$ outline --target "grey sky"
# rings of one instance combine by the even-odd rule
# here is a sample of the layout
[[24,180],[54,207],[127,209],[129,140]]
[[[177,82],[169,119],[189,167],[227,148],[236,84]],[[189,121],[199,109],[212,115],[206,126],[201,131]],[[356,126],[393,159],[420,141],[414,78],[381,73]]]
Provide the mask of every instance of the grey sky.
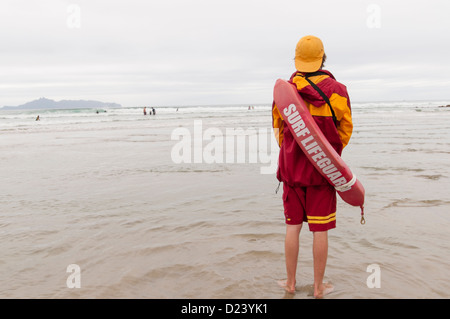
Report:
[[409,100],[450,100],[450,64],[447,58],[450,47],[450,0],[409,1],[399,0],[384,1],[344,0],[303,1],[299,0],[184,0],[166,1],[46,0],[0,0],[0,71],[0,106],[21,104],[40,97],[55,99],[93,99],[120,103],[124,106],[159,105],[234,104],[271,103],[273,85],[277,78],[288,78],[294,70],[293,58],[296,43],[303,35],[314,34],[323,40],[328,58],[326,66],[348,89],[352,101]]

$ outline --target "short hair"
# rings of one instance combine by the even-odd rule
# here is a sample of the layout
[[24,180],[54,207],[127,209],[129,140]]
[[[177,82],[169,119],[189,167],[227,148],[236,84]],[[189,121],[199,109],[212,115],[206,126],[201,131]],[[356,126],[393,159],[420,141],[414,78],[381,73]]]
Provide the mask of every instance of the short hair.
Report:
[[322,69],[325,65],[325,64],[327,57],[325,53],[324,54],[322,59],[322,63],[320,69]]

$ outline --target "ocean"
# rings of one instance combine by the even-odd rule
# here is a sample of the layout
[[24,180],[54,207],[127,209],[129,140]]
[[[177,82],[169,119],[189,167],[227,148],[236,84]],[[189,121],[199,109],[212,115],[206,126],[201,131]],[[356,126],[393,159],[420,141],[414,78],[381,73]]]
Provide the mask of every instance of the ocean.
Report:
[[[282,201],[275,174],[278,147],[271,135],[271,105],[224,105],[220,106],[155,107],[156,115],[143,115],[143,107],[108,109],[47,110],[0,110],[0,298],[146,298],[159,299],[218,298],[223,299],[246,298],[255,299],[312,298],[312,235],[305,226],[301,234],[296,295],[289,295],[276,283],[285,277],[284,250],[284,221]],[[366,189],[365,207],[366,225],[360,225],[360,210],[338,199],[337,227],[329,232],[329,254],[325,279],[334,285],[336,291],[325,297],[330,299],[359,298],[450,298],[450,284],[445,279],[450,273],[450,255],[448,251],[450,220],[450,108],[445,101],[352,103],[354,133],[342,156]]]

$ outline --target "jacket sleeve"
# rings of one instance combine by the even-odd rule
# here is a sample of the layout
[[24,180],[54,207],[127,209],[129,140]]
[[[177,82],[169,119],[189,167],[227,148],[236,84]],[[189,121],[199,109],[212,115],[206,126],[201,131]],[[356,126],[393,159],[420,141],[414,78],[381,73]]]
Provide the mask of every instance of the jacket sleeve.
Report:
[[283,140],[283,136],[284,122],[275,103],[276,102],[273,102],[272,109],[272,125],[274,132],[275,137],[278,143],[278,144],[280,148]]
[[350,102],[348,96],[344,96],[334,93],[330,98],[330,103],[332,104],[335,111],[338,124],[337,129],[342,143],[344,148],[348,144],[351,137],[353,131],[353,127],[351,109]]

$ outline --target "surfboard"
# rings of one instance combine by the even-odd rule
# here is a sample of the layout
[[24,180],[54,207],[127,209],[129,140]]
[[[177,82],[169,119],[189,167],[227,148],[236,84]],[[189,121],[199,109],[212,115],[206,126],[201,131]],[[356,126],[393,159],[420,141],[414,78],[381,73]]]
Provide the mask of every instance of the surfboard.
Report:
[[362,184],[335,150],[328,141],[316,123],[294,85],[282,79],[278,79],[275,84],[274,91],[274,101],[285,123],[289,128],[296,141],[306,156],[314,166],[321,174],[335,189],[344,202],[361,208],[361,223],[365,224],[364,215],[364,210],[365,190]]

